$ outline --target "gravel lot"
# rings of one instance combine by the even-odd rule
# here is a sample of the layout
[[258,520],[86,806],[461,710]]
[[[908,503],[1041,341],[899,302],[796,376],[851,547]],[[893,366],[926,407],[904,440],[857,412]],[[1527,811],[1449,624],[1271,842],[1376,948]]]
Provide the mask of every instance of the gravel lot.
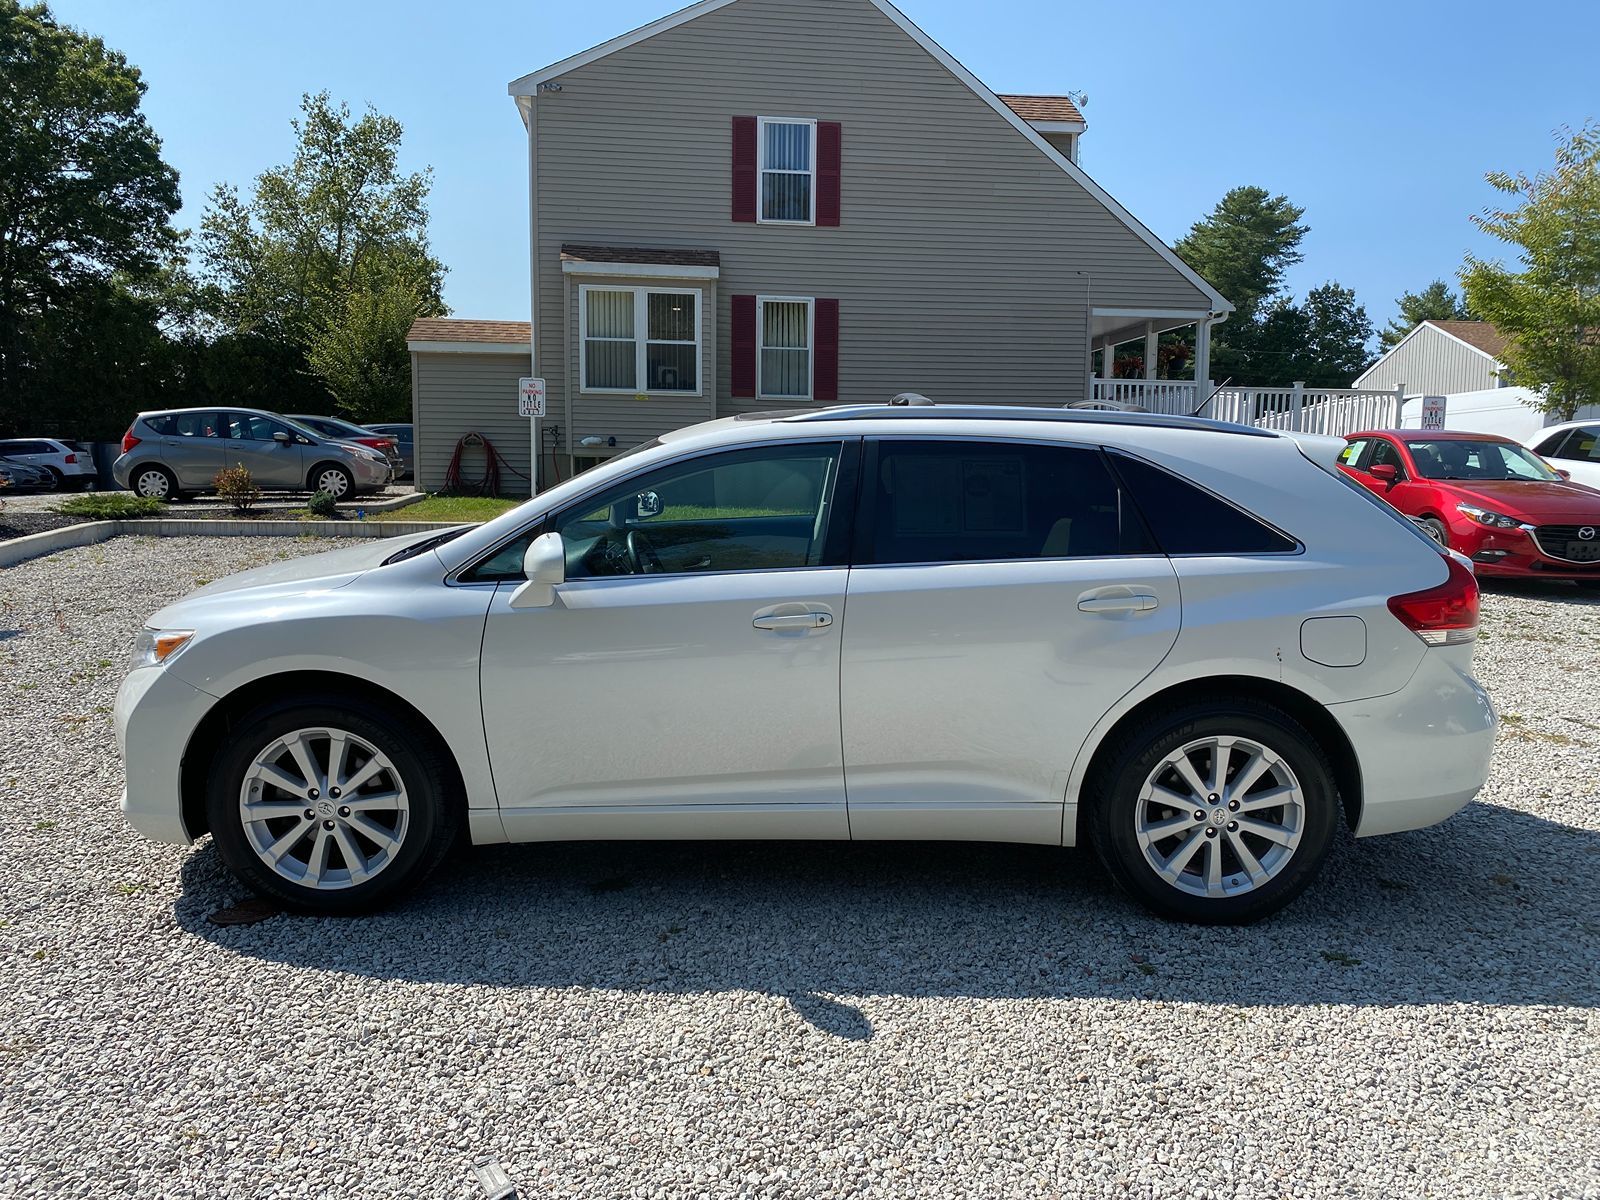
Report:
[[1085,854],[1001,847],[662,845],[513,847],[465,851],[405,909],[353,922],[290,918],[222,929],[205,918],[242,898],[208,845],[189,851],[146,844],[122,823],[110,710],[131,636],[147,612],[198,583],[279,556],[331,548],[319,539],[120,539],[0,571],[0,1195],[477,1196],[472,1163],[500,1160],[526,1196],[1133,1196],[1137,1197],[1600,1196],[1600,790],[1593,767],[1600,740],[1600,608],[1556,587],[1490,594],[1479,666],[1507,720],[1483,801],[1440,828],[1343,847],[1322,884],[1281,917],[1249,930],[1193,930],[1157,922],[1116,896]]

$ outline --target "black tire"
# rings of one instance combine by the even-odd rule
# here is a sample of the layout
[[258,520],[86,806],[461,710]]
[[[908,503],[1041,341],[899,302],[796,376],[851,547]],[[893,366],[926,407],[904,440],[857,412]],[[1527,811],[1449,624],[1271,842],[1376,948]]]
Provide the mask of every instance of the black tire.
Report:
[[[134,468],[129,474],[129,488],[136,496],[160,499],[170,502],[179,498],[178,480],[171,471],[160,465],[150,464]],[[165,491],[159,494],[145,489],[141,484],[146,476],[159,476],[166,481]]]
[[[1225,697],[1156,714],[1118,737],[1089,781],[1086,832],[1097,855],[1118,885],[1152,911],[1170,919],[1202,924],[1247,924],[1279,910],[1295,899],[1314,880],[1331,847],[1339,817],[1340,797],[1326,753],[1304,726],[1284,710],[1256,699]],[[1304,814],[1299,818],[1300,840],[1269,879],[1247,890],[1216,896],[1195,895],[1164,879],[1147,856],[1137,833],[1143,787],[1159,764],[1187,744],[1218,735],[1232,736],[1267,747],[1283,761],[1299,785]],[[1211,854],[1234,861],[1234,873],[1244,870],[1228,843],[1233,825],[1212,825],[1213,811],[1204,797],[1193,809],[1207,816],[1196,820],[1196,837],[1211,837],[1217,844],[1213,850],[1200,845],[1194,857],[1208,863]],[[1160,848],[1185,844],[1187,829],[1155,847],[1153,853],[1177,856]],[[1228,769],[1231,780],[1243,767],[1237,759]],[[1225,794],[1216,807],[1227,817]],[[1183,811],[1174,809],[1174,819],[1184,819]],[[1230,884],[1244,877],[1230,872]],[[1197,867],[1193,882],[1202,884]]]
[[[326,915],[354,914],[382,906],[414,888],[434,870],[450,850],[462,821],[463,810],[442,743],[431,729],[369,700],[351,696],[331,705],[327,697],[298,696],[255,709],[234,725],[213,763],[206,788],[210,830],[225,863],[237,877],[259,895],[289,910]],[[299,729],[339,729],[369,744],[389,760],[402,785],[409,804],[399,845],[370,879],[322,889],[294,881],[268,866],[251,842],[241,811],[241,794],[255,758],[278,739]],[[328,795],[294,803],[320,804],[303,837],[317,837],[317,827],[349,814],[335,804],[331,785]],[[300,827],[301,814],[260,826],[267,835],[280,836]],[[323,860],[330,866],[337,856],[349,876],[347,861],[336,843]],[[263,798],[288,802],[291,794],[269,788]],[[295,854],[305,846],[302,840],[285,855],[293,868]],[[358,848],[364,853],[377,844],[362,840]],[[379,776],[378,788],[388,788],[386,776]],[[317,764],[327,771],[326,755]]]
[[[323,463],[314,467],[308,476],[307,488],[314,493],[319,490],[327,490],[337,502],[351,499],[356,495],[353,477],[347,469],[335,463]],[[344,479],[344,487],[336,492],[331,489],[323,488],[322,484],[326,477],[334,472]]]
[[1442,547],[1448,548],[1450,544],[1448,529],[1444,522],[1436,518],[1429,517],[1419,519],[1418,524],[1423,527],[1432,539]]
[[48,472],[52,481],[50,490],[64,490],[66,483],[64,474],[58,469],[46,463],[45,468]]

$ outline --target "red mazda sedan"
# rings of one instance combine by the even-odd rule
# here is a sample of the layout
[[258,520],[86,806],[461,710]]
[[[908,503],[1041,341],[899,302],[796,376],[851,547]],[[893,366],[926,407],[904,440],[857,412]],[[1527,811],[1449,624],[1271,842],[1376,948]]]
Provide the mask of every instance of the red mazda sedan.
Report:
[[1439,542],[1471,558],[1484,577],[1563,578],[1600,585],[1600,491],[1570,482],[1522,445],[1495,435],[1417,429],[1363,432],[1351,435],[1339,461],[1342,470],[1407,515],[1419,520]]

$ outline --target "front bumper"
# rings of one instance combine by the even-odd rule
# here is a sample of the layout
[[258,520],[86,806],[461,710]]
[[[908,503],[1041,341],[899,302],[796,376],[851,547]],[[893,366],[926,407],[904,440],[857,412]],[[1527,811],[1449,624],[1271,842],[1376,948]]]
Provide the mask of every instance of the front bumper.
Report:
[[387,461],[375,462],[364,459],[357,459],[353,464],[356,487],[363,490],[377,489],[388,485],[394,477],[394,469]]
[[1427,827],[1445,820],[1469,803],[1486,782],[1498,719],[1489,696],[1469,673],[1469,647],[1437,647],[1428,649],[1419,668],[1405,687],[1390,695],[1330,705],[1329,710],[1350,739],[1362,772],[1363,804],[1355,836],[1364,837]]
[[1451,526],[1451,546],[1472,560],[1476,574],[1484,578],[1542,579],[1600,579],[1600,561],[1584,563],[1556,557],[1546,553],[1534,536],[1522,529],[1494,529],[1470,523]]
[[114,710],[116,735],[125,770],[122,810],[129,823],[147,839],[185,846],[194,840],[184,825],[182,812],[181,769],[184,752],[202,718],[218,701],[188,684],[163,667],[142,667],[129,672],[119,689]]

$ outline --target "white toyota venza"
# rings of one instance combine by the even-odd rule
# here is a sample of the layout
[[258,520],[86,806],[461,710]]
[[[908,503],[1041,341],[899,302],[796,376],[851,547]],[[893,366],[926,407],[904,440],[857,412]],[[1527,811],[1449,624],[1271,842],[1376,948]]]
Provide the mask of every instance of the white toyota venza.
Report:
[[1497,717],[1470,670],[1479,599],[1472,571],[1332,466],[1342,443],[1180,418],[1015,407],[852,407],[725,419],[681,430],[564,483],[485,525],[350,548],[247,572],[203,588],[152,616],[116,704],[128,820],[148,837],[185,845],[209,832],[227,866],[255,891],[286,907],[332,914],[365,909],[413,889],[461,836],[480,843],[592,839],[947,839],[1092,846],[1118,884],[1160,914],[1203,922],[1251,921],[1286,905],[1316,877],[1342,822],[1360,837],[1434,825],[1466,805],[1485,781]]

